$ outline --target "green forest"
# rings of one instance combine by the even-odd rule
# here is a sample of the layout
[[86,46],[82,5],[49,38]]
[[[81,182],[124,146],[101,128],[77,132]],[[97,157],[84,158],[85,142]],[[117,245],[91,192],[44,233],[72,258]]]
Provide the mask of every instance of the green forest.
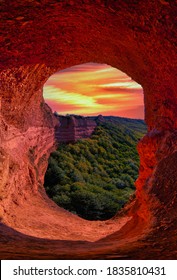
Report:
[[49,159],[48,168],[45,177],[45,188],[48,195],[51,198],[60,206],[72,212],[85,219],[92,220],[105,220],[114,216],[119,209],[121,209],[135,191],[134,183],[138,175],[139,163],[139,159],[136,147],[138,141],[146,132],[146,126],[144,122],[140,120],[133,120],[124,118],[112,117],[105,117],[106,121],[97,126],[91,138],[78,140],[76,143],[64,144],[60,145],[56,151],[52,153]]

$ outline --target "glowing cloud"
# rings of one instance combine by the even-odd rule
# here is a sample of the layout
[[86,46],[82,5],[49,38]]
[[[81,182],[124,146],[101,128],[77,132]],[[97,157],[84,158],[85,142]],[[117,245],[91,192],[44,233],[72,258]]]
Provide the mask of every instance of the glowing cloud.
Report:
[[86,64],[78,65],[55,73],[46,83],[43,91],[45,100],[53,110],[58,112],[60,114],[69,114],[92,115],[99,115],[97,114],[110,115],[137,118],[144,118],[144,112],[142,87],[122,72],[105,64],[88,63]]

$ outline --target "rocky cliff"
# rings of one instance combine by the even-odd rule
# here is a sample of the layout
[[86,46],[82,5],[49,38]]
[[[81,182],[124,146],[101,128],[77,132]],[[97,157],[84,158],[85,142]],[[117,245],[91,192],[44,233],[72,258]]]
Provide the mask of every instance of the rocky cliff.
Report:
[[84,138],[88,138],[91,136],[97,125],[95,120],[86,117],[80,116],[62,116],[55,114],[55,116],[58,120],[58,124],[55,128],[55,137],[58,144],[61,143],[68,143],[78,141],[76,140]]

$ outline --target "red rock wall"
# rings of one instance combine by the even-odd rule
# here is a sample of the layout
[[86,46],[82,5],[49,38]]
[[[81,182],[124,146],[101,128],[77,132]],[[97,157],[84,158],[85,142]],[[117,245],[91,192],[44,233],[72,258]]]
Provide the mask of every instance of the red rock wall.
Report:
[[79,139],[88,138],[91,136],[97,125],[95,121],[85,117],[77,116],[66,116],[68,117],[62,116],[57,116],[58,121],[59,125],[56,126],[55,131],[55,138],[58,144],[59,143],[69,143],[77,141]]
[[[1,1],[1,13],[2,23],[0,41],[0,75],[1,79],[0,96],[1,107],[0,116],[0,154],[1,158],[0,165],[0,214],[3,222],[25,233],[42,237],[49,233],[50,238],[62,237],[68,238],[69,231],[57,226],[64,214],[61,209],[56,210],[46,198],[42,185],[48,158],[54,144],[54,128],[55,124],[50,111],[44,104],[42,94],[42,88],[45,82],[54,72],[80,63],[91,62],[106,63],[121,70],[126,73],[142,86],[144,90],[145,116],[149,132],[141,141],[138,148],[141,162],[139,177],[136,184],[137,188],[137,199],[128,214],[135,220],[133,232],[140,235],[140,220],[146,221],[146,225],[151,233],[156,228],[157,232],[154,236],[162,234],[164,228],[162,220],[169,221],[169,211],[172,215],[171,221],[177,221],[176,186],[177,177],[175,159],[176,159],[177,99],[176,67],[177,63],[176,48],[176,22],[177,6],[176,1],[147,0],[137,1],[133,0],[107,1],[100,0],[56,1],[45,0],[37,1],[22,0],[13,1],[7,1]],[[170,222],[171,229],[175,226],[176,222]],[[176,243],[170,239],[175,250]],[[176,227],[170,236],[175,236]],[[74,219],[71,214],[67,219]],[[77,239],[77,231],[73,235]]]

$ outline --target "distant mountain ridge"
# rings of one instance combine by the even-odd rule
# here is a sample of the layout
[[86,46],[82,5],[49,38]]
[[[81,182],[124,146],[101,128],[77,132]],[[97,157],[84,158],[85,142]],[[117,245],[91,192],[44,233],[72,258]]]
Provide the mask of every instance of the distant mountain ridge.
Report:
[[58,144],[63,143],[73,143],[80,139],[89,138],[92,134],[97,126],[99,124],[103,122],[110,122],[116,125],[122,125],[129,129],[132,129],[141,132],[146,133],[146,131],[145,124],[143,120],[132,119],[119,117],[109,116],[104,116],[100,115],[96,116],[90,116],[86,117],[78,115],[65,115],[67,116],[60,115],[55,112],[54,115],[57,119],[58,121],[58,125],[56,125],[55,130],[55,135],[56,141]]

